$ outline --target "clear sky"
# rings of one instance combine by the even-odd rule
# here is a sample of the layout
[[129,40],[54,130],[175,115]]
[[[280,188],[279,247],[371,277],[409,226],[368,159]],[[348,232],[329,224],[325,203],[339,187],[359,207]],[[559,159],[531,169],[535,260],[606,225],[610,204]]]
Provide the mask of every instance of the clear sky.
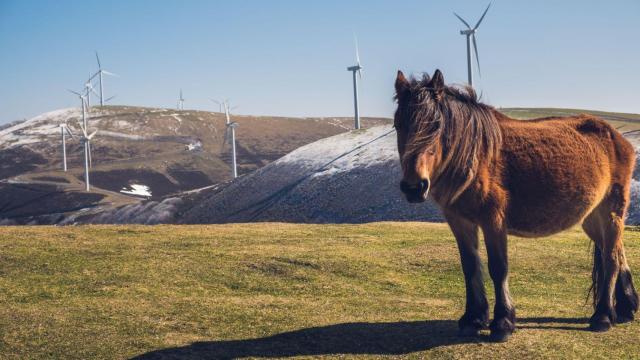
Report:
[[[239,113],[261,115],[318,116],[352,116],[352,79],[345,67],[354,64],[353,33],[358,33],[364,76],[361,86],[361,112],[366,116],[392,116],[393,83],[397,68],[415,74],[442,69],[447,82],[462,83],[466,81],[465,39],[459,32],[463,25],[451,13],[455,11],[474,24],[489,1],[469,0],[370,0],[364,1],[330,0],[316,1],[282,0],[184,1],[0,0],[0,124],[59,108],[77,106],[77,101],[66,89],[80,90],[90,71],[96,71],[94,50],[99,51],[104,68],[121,76],[105,80],[107,96],[117,95],[113,103],[174,108],[180,87],[184,89],[186,109],[218,110],[209,99],[229,97]],[[495,106],[568,107],[640,113],[640,0],[597,1],[593,0],[495,0],[477,35],[483,76],[476,83],[485,101]]]

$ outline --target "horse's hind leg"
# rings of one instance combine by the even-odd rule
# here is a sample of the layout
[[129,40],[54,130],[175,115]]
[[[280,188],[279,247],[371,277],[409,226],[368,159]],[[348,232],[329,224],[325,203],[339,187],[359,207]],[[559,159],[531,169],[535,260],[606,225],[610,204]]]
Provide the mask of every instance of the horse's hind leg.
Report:
[[619,272],[615,287],[615,299],[616,301],[615,308],[617,316],[617,322],[620,323],[631,322],[634,318],[634,313],[638,311],[639,303],[638,295],[634,287],[631,272],[626,260],[624,253],[624,248],[621,247],[620,272]]
[[[590,320],[590,328],[595,331],[607,331],[617,320],[617,312],[621,316],[620,321],[628,321],[633,318],[633,314],[637,309],[638,297],[631,281],[631,274],[625,258],[622,237],[624,226],[623,216],[626,210],[626,199],[623,187],[618,184],[614,184],[610,193],[587,217],[583,224],[583,228],[587,234],[595,243],[593,274],[594,313]],[[614,299],[617,301],[614,310]]]

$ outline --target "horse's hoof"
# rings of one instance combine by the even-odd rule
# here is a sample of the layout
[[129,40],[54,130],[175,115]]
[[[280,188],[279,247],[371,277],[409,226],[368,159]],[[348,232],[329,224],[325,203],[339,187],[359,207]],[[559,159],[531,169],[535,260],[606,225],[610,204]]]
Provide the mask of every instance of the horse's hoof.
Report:
[[594,332],[605,332],[609,330],[612,326],[611,322],[607,319],[606,320],[596,321],[590,323],[589,329]]
[[465,326],[459,329],[458,334],[458,336],[463,337],[476,337],[480,335],[480,329],[474,326]]
[[632,314],[630,315],[618,315],[616,321],[616,323],[621,324],[631,322],[634,320],[634,315]]
[[511,337],[512,333],[508,331],[496,330],[492,331],[491,331],[489,338],[489,341],[494,342],[505,342]]

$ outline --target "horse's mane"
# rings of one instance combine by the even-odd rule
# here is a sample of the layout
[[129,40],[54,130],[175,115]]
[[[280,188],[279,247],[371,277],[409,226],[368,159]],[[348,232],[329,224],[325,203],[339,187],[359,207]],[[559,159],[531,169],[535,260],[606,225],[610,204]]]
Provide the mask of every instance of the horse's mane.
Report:
[[476,176],[482,164],[490,164],[499,154],[502,142],[502,136],[495,109],[480,102],[474,88],[442,85],[440,89],[434,89],[430,77],[425,74],[421,80],[410,79],[410,91],[413,99],[408,106],[414,107],[412,114],[412,133],[409,137],[403,161],[408,161],[431,146],[439,144],[434,150],[440,152],[440,159],[434,174],[430,174],[432,182],[439,195],[447,204],[455,201],[464,190],[469,186]]

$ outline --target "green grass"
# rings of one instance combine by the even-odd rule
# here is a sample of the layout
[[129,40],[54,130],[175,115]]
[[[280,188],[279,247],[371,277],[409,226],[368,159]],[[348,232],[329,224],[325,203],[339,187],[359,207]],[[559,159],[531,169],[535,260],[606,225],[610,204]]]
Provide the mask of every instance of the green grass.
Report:
[[[508,343],[498,344],[456,337],[456,322],[464,308],[464,287],[455,243],[445,224],[382,223],[365,225],[307,225],[263,224],[208,226],[155,226],[7,227],[0,229],[0,358],[127,358],[145,354],[150,357],[199,358],[314,356],[370,357],[393,355],[414,358],[640,358],[640,322],[617,326],[608,333],[596,334],[584,330],[592,308],[585,302],[590,276],[589,243],[578,229],[544,239],[510,239],[511,288],[517,309],[519,329]],[[632,270],[640,268],[640,232],[626,230],[627,253]]]

